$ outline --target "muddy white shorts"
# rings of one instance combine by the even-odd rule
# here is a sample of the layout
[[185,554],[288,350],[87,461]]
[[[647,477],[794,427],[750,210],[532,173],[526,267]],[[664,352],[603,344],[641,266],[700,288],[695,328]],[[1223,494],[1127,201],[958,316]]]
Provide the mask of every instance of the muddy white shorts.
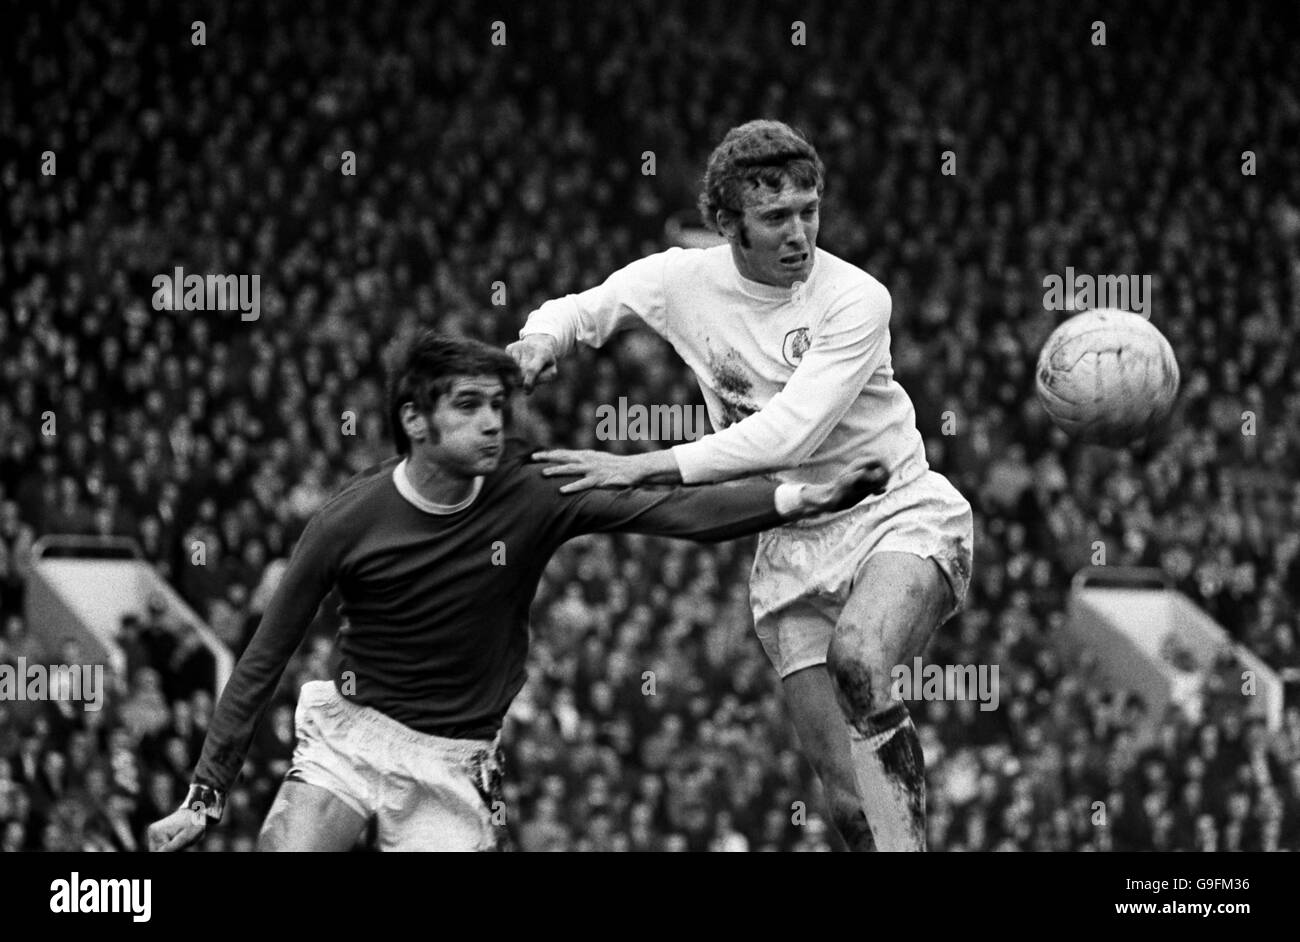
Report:
[[935,560],[952,589],[953,604],[941,619],[945,621],[961,608],[969,586],[973,553],[973,522],[970,504],[943,476],[931,470],[919,471],[919,463],[896,470],[898,485],[843,512],[795,522],[760,535],[750,582],[750,595],[756,631],[774,668],[784,677],[807,667],[825,663],[836,623],[865,561],[877,552],[904,552]]
[[501,766],[498,744],[490,741],[449,739],[419,732],[375,710],[346,700],[331,681],[315,681],[302,685],[295,716],[298,741],[287,779],[324,788],[369,821],[376,820],[379,848],[388,851],[478,851],[503,849],[508,841],[504,821],[504,806],[501,801]]

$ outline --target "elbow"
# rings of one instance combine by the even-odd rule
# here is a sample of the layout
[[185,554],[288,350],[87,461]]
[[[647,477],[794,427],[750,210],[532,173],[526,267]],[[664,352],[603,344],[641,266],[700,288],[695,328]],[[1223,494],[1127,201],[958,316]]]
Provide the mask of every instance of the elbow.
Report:
[[816,449],[816,444],[814,440],[805,438],[793,442],[787,441],[765,453],[768,457],[764,460],[770,466],[763,470],[778,471],[796,468],[808,460]]
[[751,456],[752,473],[763,471],[780,471],[793,468],[808,460],[824,440],[829,430],[818,416],[802,417],[793,415],[780,423],[783,428],[792,430],[793,434],[783,435],[773,429],[771,433],[765,434],[754,441]]

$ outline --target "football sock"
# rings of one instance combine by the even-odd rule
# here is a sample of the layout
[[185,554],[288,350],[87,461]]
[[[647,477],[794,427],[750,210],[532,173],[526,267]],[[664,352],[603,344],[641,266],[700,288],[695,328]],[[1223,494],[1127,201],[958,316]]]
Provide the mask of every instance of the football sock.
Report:
[[858,785],[878,850],[885,851],[924,851],[926,846],[925,819],[925,767],[920,741],[905,705],[898,703],[852,724],[850,730],[850,747]]

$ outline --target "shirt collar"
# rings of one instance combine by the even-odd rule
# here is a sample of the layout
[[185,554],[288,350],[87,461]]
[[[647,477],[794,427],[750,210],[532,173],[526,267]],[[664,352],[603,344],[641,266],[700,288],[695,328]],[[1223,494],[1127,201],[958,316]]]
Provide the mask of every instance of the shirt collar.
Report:
[[806,293],[817,274],[819,250],[813,250],[813,265],[806,280],[802,282],[796,282],[791,288],[764,284],[744,277],[735,266],[734,259],[731,264],[739,289],[748,296],[763,300],[780,301],[792,301],[800,290]]
[[399,494],[421,511],[437,515],[447,515],[459,512],[469,507],[479,495],[484,480],[483,476],[475,477],[470,493],[463,501],[450,505],[433,502],[420,495],[408,478],[406,471],[409,459],[404,458],[393,468],[393,480]]

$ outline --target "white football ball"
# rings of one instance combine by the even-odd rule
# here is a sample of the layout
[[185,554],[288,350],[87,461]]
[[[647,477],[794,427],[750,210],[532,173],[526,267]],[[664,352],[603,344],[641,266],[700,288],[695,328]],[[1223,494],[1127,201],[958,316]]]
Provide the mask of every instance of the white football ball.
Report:
[[1078,440],[1118,447],[1145,437],[1170,415],[1179,386],[1180,376],[1172,348],[1161,332],[1142,316],[1113,308],[1082,312],[1059,325],[1048,338],[1038,360],[1036,379],[1037,396],[1056,425]]

